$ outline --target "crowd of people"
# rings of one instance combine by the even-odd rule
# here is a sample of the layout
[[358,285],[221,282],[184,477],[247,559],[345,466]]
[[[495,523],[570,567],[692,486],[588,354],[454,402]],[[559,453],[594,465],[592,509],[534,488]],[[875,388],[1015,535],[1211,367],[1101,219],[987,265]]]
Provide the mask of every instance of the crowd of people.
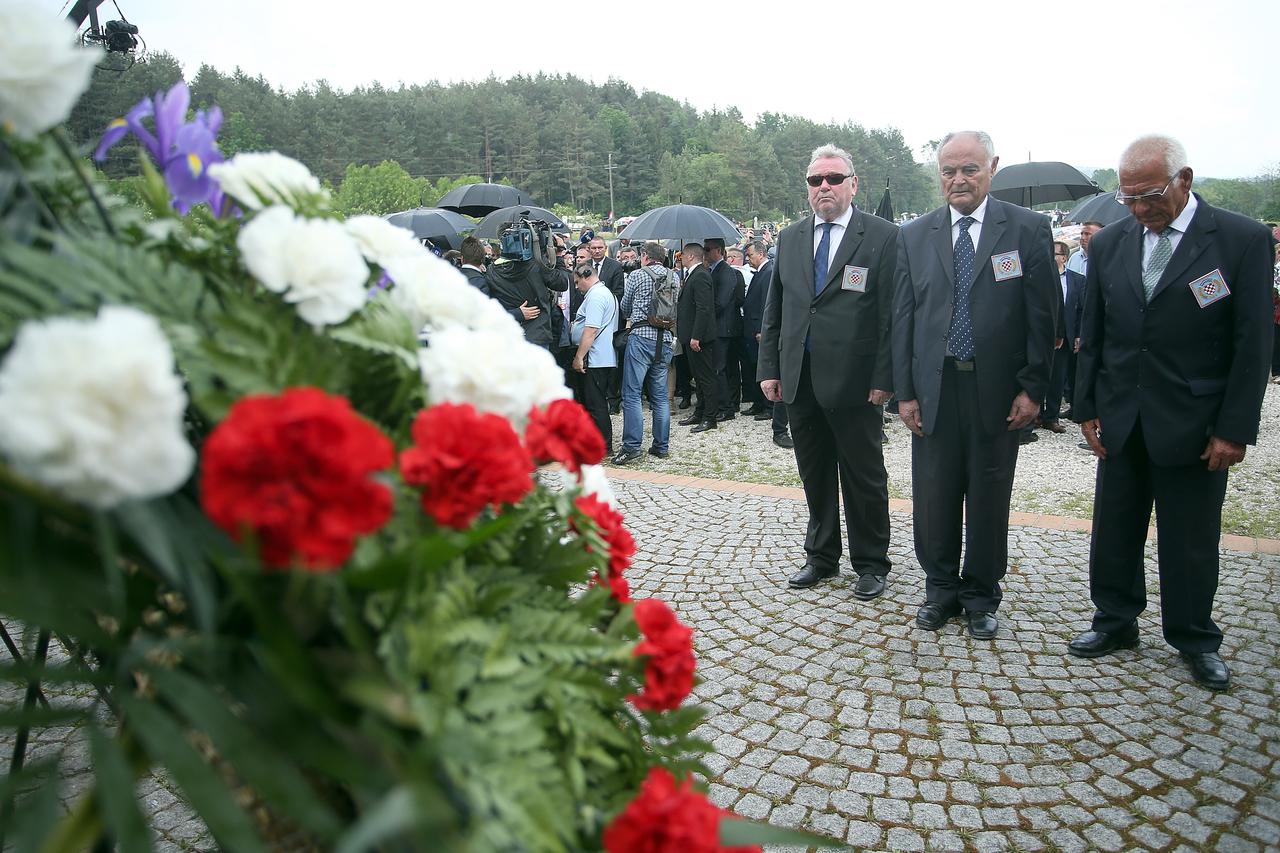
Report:
[[669,454],[668,365],[676,360],[675,395],[687,426],[704,433],[741,414],[771,422],[777,443],[793,448],[809,511],[804,562],[788,584],[809,588],[840,573],[840,501],[856,598],[867,602],[882,596],[890,580],[888,498],[881,419],[887,403],[912,433],[913,544],[927,581],[916,627],[934,631],[961,615],[972,638],[993,639],[998,634],[1012,489],[1018,452],[1036,426],[1062,433],[1066,416],[1080,424],[1084,446],[1099,459],[1088,575],[1096,616],[1066,651],[1088,659],[1137,645],[1137,616],[1145,609],[1144,542],[1155,507],[1164,640],[1182,653],[1196,682],[1214,691],[1228,688],[1231,671],[1218,652],[1223,634],[1212,618],[1227,472],[1257,439],[1267,375],[1280,364],[1273,356],[1273,324],[1280,324],[1280,276],[1273,232],[1262,224],[1212,206],[1191,191],[1194,175],[1181,144],[1166,136],[1142,136],[1121,153],[1117,198],[1132,214],[1111,225],[1084,223],[1077,244],[1054,237],[1049,218],[989,195],[998,160],[989,135],[968,130],[944,136],[936,154],[944,205],[897,226],[853,205],[859,184],[850,154],[830,144],[814,150],[805,177],[812,214],[773,234],[748,234],[734,247],[718,237],[683,243],[674,253],[657,242],[634,246],[585,233],[579,245],[557,237],[555,267],[493,257],[493,248],[470,238],[462,246],[463,271],[521,322],[529,339],[552,350],[613,453],[610,412],[623,412],[623,438],[612,461],[625,465],[642,458],[644,397],[652,415],[650,455]]

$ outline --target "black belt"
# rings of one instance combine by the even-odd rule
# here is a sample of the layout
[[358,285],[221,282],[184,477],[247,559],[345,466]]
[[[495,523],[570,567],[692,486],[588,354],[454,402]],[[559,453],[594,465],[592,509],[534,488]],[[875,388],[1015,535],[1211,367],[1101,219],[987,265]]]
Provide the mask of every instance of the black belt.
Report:
[[975,368],[975,363],[973,359],[967,360],[960,360],[950,356],[944,357],[944,366],[950,367],[959,372],[974,372]]

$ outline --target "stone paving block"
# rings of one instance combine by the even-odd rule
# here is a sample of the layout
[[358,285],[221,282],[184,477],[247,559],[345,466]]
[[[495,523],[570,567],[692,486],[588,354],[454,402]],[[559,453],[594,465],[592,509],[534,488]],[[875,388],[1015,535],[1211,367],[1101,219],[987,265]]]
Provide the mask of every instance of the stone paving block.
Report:
[[773,807],[770,801],[755,793],[748,793],[735,804],[733,808],[736,813],[753,820],[764,820],[769,814]]
[[877,847],[883,837],[884,833],[880,826],[875,823],[862,820],[850,820],[844,841],[855,848],[868,849]]

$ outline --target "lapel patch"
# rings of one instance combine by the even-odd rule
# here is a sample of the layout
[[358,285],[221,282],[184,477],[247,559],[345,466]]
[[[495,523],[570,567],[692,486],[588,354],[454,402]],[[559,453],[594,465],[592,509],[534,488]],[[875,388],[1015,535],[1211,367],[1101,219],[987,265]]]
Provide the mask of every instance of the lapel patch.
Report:
[[1000,282],[1014,278],[1021,277],[1023,273],[1019,250],[1014,250],[1009,252],[993,255],[991,259],[995,281]]
[[841,281],[841,289],[843,290],[862,293],[866,291],[867,281],[869,270],[865,267],[859,267],[851,265],[847,265],[844,269]]
[[1199,306],[1203,308],[1230,295],[1230,290],[1220,270],[1215,270],[1189,283],[1190,288]]

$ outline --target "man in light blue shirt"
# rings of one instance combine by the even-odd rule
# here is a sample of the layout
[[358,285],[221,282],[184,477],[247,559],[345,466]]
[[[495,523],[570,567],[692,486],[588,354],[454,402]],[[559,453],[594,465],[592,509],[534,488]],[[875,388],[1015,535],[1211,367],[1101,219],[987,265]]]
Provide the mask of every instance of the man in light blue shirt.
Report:
[[1082,276],[1087,275],[1088,249],[1092,236],[1102,229],[1103,224],[1095,221],[1087,221],[1082,225],[1079,237],[1079,247],[1070,256],[1066,264],[1066,269]]
[[616,355],[613,345],[613,336],[618,327],[619,311],[617,301],[608,287],[601,282],[591,261],[587,259],[579,262],[574,270],[575,284],[584,297],[574,318],[571,333],[572,342],[577,347],[572,364],[573,370],[582,375],[582,403],[595,422],[605,442],[607,453],[612,453],[612,427],[608,406],[608,391],[611,374],[616,365]]

